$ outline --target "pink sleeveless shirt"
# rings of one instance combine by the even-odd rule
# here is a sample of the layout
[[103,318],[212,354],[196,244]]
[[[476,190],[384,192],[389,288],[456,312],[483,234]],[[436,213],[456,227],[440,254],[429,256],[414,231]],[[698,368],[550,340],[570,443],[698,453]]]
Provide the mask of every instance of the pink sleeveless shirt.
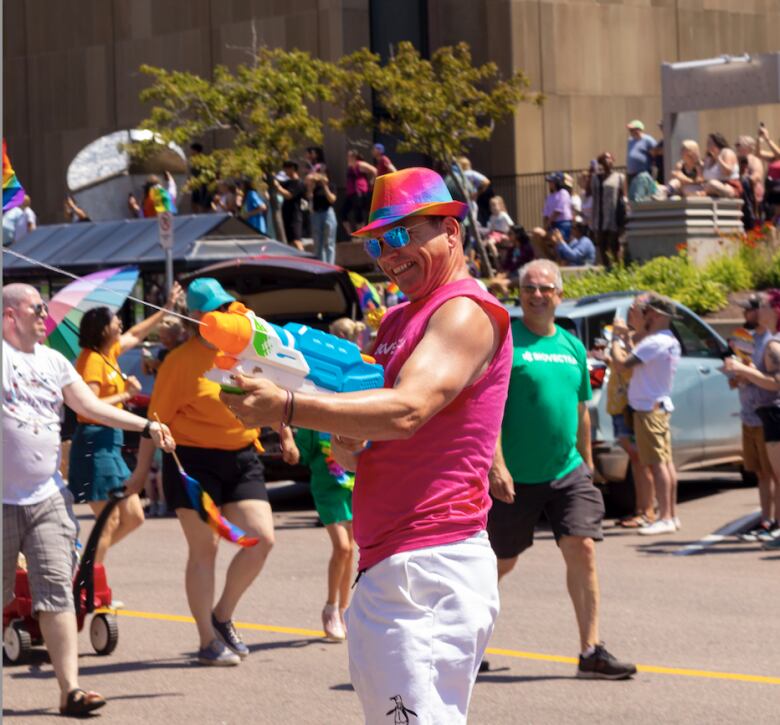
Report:
[[392,388],[400,370],[424,335],[429,319],[443,303],[455,297],[464,296],[474,300],[496,321],[501,337],[496,353],[485,373],[406,440],[375,441],[360,455],[353,494],[354,534],[360,549],[359,569],[366,569],[395,553],[465,540],[485,528],[490,504],[487,477],[501,423],[507,393],[512,357],[512,344],[508,313],[493,296],[486,292],[471,278],[448,283],[423,300],[393,307],[383,319],[374,348],[374,356],[385,369],[385,387]]

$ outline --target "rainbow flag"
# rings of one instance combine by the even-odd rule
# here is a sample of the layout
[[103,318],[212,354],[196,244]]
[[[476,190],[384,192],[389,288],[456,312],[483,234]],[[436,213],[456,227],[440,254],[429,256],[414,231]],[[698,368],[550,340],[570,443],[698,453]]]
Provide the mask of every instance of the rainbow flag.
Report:
[[156,185],[150,189],[149,195],[154,205],[155,212],[159,214],[166,211],[176,213],[176,207],[168,191],[160,185]]
[[11,165],[10,160],[7,154],[5,138],[2,145],[3,153],[3,214],[13,208],[21,205],[23,201],[25,193],[23,188],[19,182]]
[[365,314],[370,311],[382,307],[382,301],[375,287],[365,278],[361,275],[351,271],[349,271],[350,278],[358,294],[362,312]]
[[393,282],[389,282],[386,287],[386,295],[395,295],[398,302],[399,303],[406,301],[406,297],[400,289],[397,284]]

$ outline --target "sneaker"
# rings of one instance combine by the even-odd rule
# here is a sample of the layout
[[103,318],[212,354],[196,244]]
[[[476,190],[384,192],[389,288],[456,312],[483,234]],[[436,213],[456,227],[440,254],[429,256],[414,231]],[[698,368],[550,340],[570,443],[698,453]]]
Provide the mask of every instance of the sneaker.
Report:
[[757,533],[757,540],[763,542],[771,542],[780,535],[780,528],[776,522],[771,522],[767,527]]
[[202,665],[209,666],[234,666],[240,664],[241,658],[227,647],[221,640],[214,639],[208,646],[199,650],[197,654],[197,662]]
[[340,619],[338,608],[334,605],[330,605],[326,604],[322,611],[322,622],[326,639],[330,641],[338,642],[346,639],[346,633]]
[[776,532],[776,535],[771,540],[762,542],[762,548],[766,550],[776,550],[780,549],[780,530]]
[[659,519],[653,523],[639,529],[638,533],[642,535],[655,535],[673,533],[677,530],[675,523],[672,519]]
[[224,643],[230,650],[241,658],[246,658],[249,654],[249,650],[237,632],[231,619],[225,622],[219,622],[212,612],[211,622],[214,629]]
[[772,526],[772,522],[766,521],[762,521],[759,525],[749,530],[738,535],[738,537],[741,541],[750,542],[755,542],[761,540],[759,537],[766,532],[771,531]]
[[577,672],[577,678],[618,680],[631,678],[637,671],[635,665],[618,661],[615,657],[606,650],[603,644],[598,644],[592,654],[586,657],[580,654]]

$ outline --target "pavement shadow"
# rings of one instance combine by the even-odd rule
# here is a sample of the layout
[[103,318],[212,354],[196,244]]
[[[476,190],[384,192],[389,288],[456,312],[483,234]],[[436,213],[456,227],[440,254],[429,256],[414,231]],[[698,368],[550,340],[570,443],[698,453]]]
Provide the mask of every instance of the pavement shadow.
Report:
[[24,718],[23,722],[29,717],[42,716],[51,717],[59,715],[59,714],[56,708],[41,708],[26,710],[16,710],[12,708],[3,708],[2,712],[3,718],[12,717]]
[[296,640],[287,640],[268,642],[249,644],[247,646],[250,652],[265,651],[269,650],[293,648],[302,648],[314,644],[328,643],[322,638],[317,638],[313,637],[309,638]]
[[[99,657],[96,655],[80,655],[79,675],[97,675],[143,671],[160,669],[164,670],[187,669],[197,665],[190,655],[164,660],[144,660],[129,662],[108,662],[104,665],[83,664],[83,658],[88,657]],[[55,677],[53,669],[30,668],[27,672],[13,672],[10,677],[14,679],[51,679]]]
[[[514,675],[494,674],[490,672],[478,674],[476,682],[481,683],[511,684],[515,683],[532,682],[559,680],[575,680],[577,676],[551,675]],[[510,668],[502,668],[507,670]]]
[[[755,553],[761,550],[754,544],[748,543],[734,544],[727,542],[708,544],[701,549],[685,555],[695,557],[716,554],[728,554]],[[674,541],[665,540],[646,544],[640,544],[636,546],[637,551],[646,554],[661,554],[672,555],[677,554],[679,550],[686,546],[697,543],[697,540]]]

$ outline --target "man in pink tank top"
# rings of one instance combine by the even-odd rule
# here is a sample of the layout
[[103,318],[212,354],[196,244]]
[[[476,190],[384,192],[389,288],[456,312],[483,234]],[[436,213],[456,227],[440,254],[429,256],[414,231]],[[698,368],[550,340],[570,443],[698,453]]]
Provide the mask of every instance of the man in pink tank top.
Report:
[[372,353],[385,370],[384,389],[333,395],[294,393],[293,406],[286,405],[288,394],[267,380],[238,379],[248,395],[222,398],[243,422],[253,425],[289,423],[334,434],[333,453],[342,466],[357,473],[353,500],[355,537],[360,547],[359,576],[347,620],[351,678],[369,723],[381,722],[399,708],[421,723],[464,723],[478,668],[498,612],[497,567],[485,530],[490,502],[487,477],[501,423],[512,358],[512,344],[507,311],[469,276],[463,253],[460,222],[468,212],[465,204],[453,201],[441,177],[430,169],[410,168],[377,178],[368,225],[359,231],[368,252],[410,300],[386,313]]

